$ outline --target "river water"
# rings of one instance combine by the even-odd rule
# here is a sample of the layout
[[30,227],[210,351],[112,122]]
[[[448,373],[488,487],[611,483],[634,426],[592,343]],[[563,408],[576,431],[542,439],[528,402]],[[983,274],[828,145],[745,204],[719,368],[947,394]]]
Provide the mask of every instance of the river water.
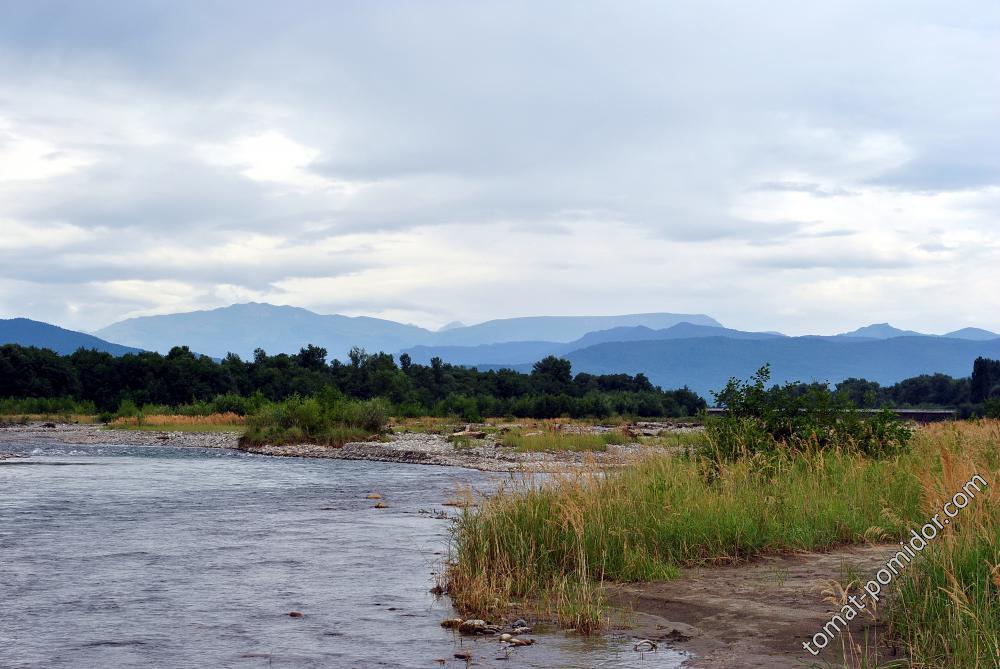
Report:
[[[2,450],[30,454],[29,458],[0,461],[0,667],[7,669],[108,668],[463,667],[467,664],[452,657],[457,650],[471,649],[477,667],[674,668],[683,656],[668,649],[639,655],[627,638],[582,639],[556,630],[532,634],[538,644],[506,653],[494,637],[464,638],[439,626],[442,619],[456,615],[447,599],[429,593],[446,550],[450,522],[438,517],[461,484],[491,488],[490,475],[459,469],[417,465],[255,456],[226,450],[165,447],[74,446],[33,442],[29,445],[3,444]],[[380,492],[389,508],[375,509],[367,494]],[[302,611],[305,617],[289,618],[290,611]]]

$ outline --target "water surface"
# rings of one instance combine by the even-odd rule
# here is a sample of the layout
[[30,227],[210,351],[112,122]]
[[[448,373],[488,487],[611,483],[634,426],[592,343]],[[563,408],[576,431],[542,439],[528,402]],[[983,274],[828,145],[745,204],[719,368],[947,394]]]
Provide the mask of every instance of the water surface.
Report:
[[[418,465],[265,457],[212,449],[45,445],[3,446],[4,450],[31,454],[30,458],[0,462],[0,666],[13,668],[226,667],[414,667],[465,666],[452,656],[457,649],[470,648],[479,667],[559,667],[563,668],[678,667],[681,655],[666,649],[640,656],[625,638],[584,640],[558,632],[535,634],[537,645],[512,651],[508,660],[495,638],[463,638],[439,627],[441,619],[455,615],[447,599],[429,593],[446,548],[449,522],[437,517],[459,485],[491,486],[488,475],[457,469]],[[390,508],[375,509],[367,494],[379,491]],[[302,611],[304,618],[289,618],[289,611]]]

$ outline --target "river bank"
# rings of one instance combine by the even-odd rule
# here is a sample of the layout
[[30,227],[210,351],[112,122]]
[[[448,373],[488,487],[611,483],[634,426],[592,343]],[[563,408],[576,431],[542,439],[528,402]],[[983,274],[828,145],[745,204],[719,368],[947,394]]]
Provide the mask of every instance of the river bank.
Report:
[[[17,424],[0,427],[0,443],[29,443],[33,441],[57,441],[67,445],[168,446],[203,448],[229,448],[262,455],[404,463],[460,467],[489,472],[552,472],[569,470],[586,466],[616,467],[644,454],[668,452],[666,448],[641,444],[637,442],[622,445],[610,444],[604,451],[522,452],[504,446],[492,436],[457,445],[449,441],[446,435],[404,431],[389,434],[379,441],[352,442],[339,447],[308,444],[239,446],[239,432],[215,431],[210,432],[109,429],[99,424],[84,424],[32,422],[24,425]],[[667,424],[643,423],[637,429],[639,434],[655,435],[674,430],[692,430]]]
[[[868,573],[885,551],[883,547],[844,547],[827,553],[801,553],[767,557],[741,566],[686,569],[673,581],[610,586],[611,602],[624,610],[630,636],[655,640],[665,652],[672,647],[690,654],[683,665],[699,669],[801,667],[813,659],[800,646],[829,616],[834,607],[824,599],[823,589],[853,573]],[[521,453],[500,446],[495,440],[482,440],[482,445],[455,447],[444,435],[414,432],[389,435],[389,441],[352,443],[340,448],[306,445],[253,448],[253,453],[291,457],[389,462],[458,467],[493,472],[542,472],[600,463],[609,466],[619,465],[652,449],[641,445],[609,446],[605,453]],[[99,425],[52,424],[36,423],[0,428],[0,451],[6,443],[26,446],[56,443],[87,448],[102,445],[145,447],[175,447],[195,449],[238,449],[238,432],[170,432],[106,429]],[[395,507],[396,499],[389,499],[389,507]]]

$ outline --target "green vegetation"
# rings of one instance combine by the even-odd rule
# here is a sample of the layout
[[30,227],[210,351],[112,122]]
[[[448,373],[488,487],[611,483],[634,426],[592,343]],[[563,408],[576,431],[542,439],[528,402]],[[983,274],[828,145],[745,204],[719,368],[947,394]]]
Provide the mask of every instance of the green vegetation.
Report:
[[910,438],[910,429],[889,410],[870,415],[859,412],[847,398],[819,385],[806,388],[793,384],[767,388],[771,372],[766,364],[747,382],[732,378],[725,388],[716,395],[717,404],[728,411],[726,415],[708,420],[706,453],[721,459],[732,459],[763,452],[796,450],[805,451],[836,449],[860,452],[874,457],[895,454],[905,448]]
[[[787,390],[767,391],[766,370],[752,381],[729,388],[734,414],[704,436],[711,448],[649,457],[613,471],[598,469],[518,484],[510,482],[476,509],[466,509],[457,523],[446,585],[457,606],[468,614],[496,616],[527,612],[554,616],[564,624],[585,631],[601,627],[603,615],[602,582],[673,579],[684,566],[743,562],[765,553],[823,549],[846,543],[899,540],[940,512],[943,503],[977,473],[993,484],[1000,479],[1000,423],[993,421],[931,425],[903,438],[889,422],[882,431],[856,427],[860,419],[838,405],[828,413],[826,402],[802,404]],[[883,614],[914,668],[994,667],[1000,657],[1000,495],[991,485],[896,580],[897,590],[884,601]],[[868,659],[852,658],[850,666],[867,666]],[[718,439],[727,439],[739,447],[724,447]]]
[[388,413],[385,404],[378,399],[363,402],[346,400],[331,391],[317,398],[303,398],[295,396],[281,402],[269,403],[247,418],[245,432],[240,440],[241,445],[304,443],[338,446],[351,441],[361,441],[382,433],[388,424]]
[[525,433],[519,430],[513,430],[503,435],[501,442],[503,446],[513,448],[520,452],[553,452],[576,451],[605,451],[609,445],[621,445],[629,442],[626,435],[620,431],[611,431],[599,433],[586,433],[568,432],[560,430],[547,429],[542,431]]
[[[463,514],[455,535],[456,563],[451,572],[450,591],[461,608],[483,614],[499,614],[508,602],[522,601],[538,592],[557,600],[560,588],[601,580],[632,581],[671,578],[682,565],[743,561],[765,552],[822,548],[863,540],[866,536],[901,535],[908,524],[920,518],[920,481],[892,459],[870,460],[859,454],[837,451],[776,454],[769,458],[746,458],[709,468],[702,459],[659,455],[618,471],[585,473],[506,490],[488,499],[480,511]],[[566,620],[564,611],[555,611],[569,626],[594,627],[598,620]]]
[[0,348],[0,398],[62,397],[93,404],[100,412],[114,413],[127,401],[149,414],[233,412],[244,416],[259,410],[263,401],[279,402],[294,396],[315,397],[332,390],[354,400],[384,399],[395,417],[454,416],[469,423],[485,416],[603,418],[613,415],[656,417],[695,415],[706,406],[704,400],[688,389],[665,391],[654,386],[645,376],[572,374],[570,362],[552,357],[539,361],[529,375],[511,370],[484,371],[445,364],[437,357],[427,366],[412,363],[405,353],[397,361],[387,353],[369,354],[355,348],[346,364],[338,360],[326,363],[327,351],[310,345],[294,355],[269,355],[260,350],[247,362],[232,354],[219,363],[178,346],[165,356],[151,352],[119,356],[83,349],[65,357],[48,350],[3,344]]

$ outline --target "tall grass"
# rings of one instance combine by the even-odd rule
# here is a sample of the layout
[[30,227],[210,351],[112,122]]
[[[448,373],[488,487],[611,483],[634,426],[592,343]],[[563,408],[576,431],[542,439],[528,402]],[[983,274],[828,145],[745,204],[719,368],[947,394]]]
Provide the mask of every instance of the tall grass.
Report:
[[[674,577],[679,566],[739,562],[767,552],[824,548],[873,536],[898,535],[921,515],[920,483],[917,476],[895,459],[874,460],[839,450],[757,457],[711,464],[699,458],[654,455],[621,470],[563,475],[546,480],[510,485],[486,501],[479,511],[465,511],[454,533],[455,562],[450,571],[449,589],[460,609],[497,616],[511,606],[548,608],[545,603],[574,601],[575,608],[599,610],[593,601],[584,606],[564,593],[574,589],[599,598],[599,589],[587,588],[595,582],[656,580]],[[566,620],[566,605],[547,611],[580,629],[599,625],[598,618]]]
[[943,504],[951,499],[976,473],[989,483],[953,521],[948,530],[928,546],[901,576],[898,582],[898,597],[890,602],[887,616],[895,633],[905,645],[915,667],[954,667],[982,669],[1000,667],[1000,491],[1000,421],[980,421],[972,423],[935,425],[926,428],[917,438],[925,463],[921,474],[924,522],[941,512]]
[[232,431],[241,429],[245,421],[244,417],[235,413],[228,412],[205,415],[148,414],[140,413],[133,416],[120,416],[108,422],[108,427],[115,429],[138,430],[217,431]]
[[600,627],[602,614],[601,581],[659,580],[673,577],[682,566],[741,562],[763,553],[819,549],[872,539],[896,540],[927,522],[976,473],[991,483],[897,578],[898,592],[884,602],[891,633],[901,642],[913,668],[994,668],[1000,665],[1000,504],[1000,420],[927,426],[915,432],[910,452],[879,459],[845,449],[788,451],[721,461],[689,456],[652,456],[617,471],[582,473],[507,485],[476,510],[466,509],[454,529],[454,560],[448,572],[448,587],[457,605],[467,612],[496,617],[516,612],[544,612],[582,630]]
[[611,431],[599,433],[567,432],[555,429],[547,429],[534,433],[527,433],[517,430],[511,431],[503,435],[501,442],[503,446],[513,448],[519,452],[554,452],[577,451],[605,451],[608,446],[613,444],[620,445],[629,442],[627,437],[622,431]]

